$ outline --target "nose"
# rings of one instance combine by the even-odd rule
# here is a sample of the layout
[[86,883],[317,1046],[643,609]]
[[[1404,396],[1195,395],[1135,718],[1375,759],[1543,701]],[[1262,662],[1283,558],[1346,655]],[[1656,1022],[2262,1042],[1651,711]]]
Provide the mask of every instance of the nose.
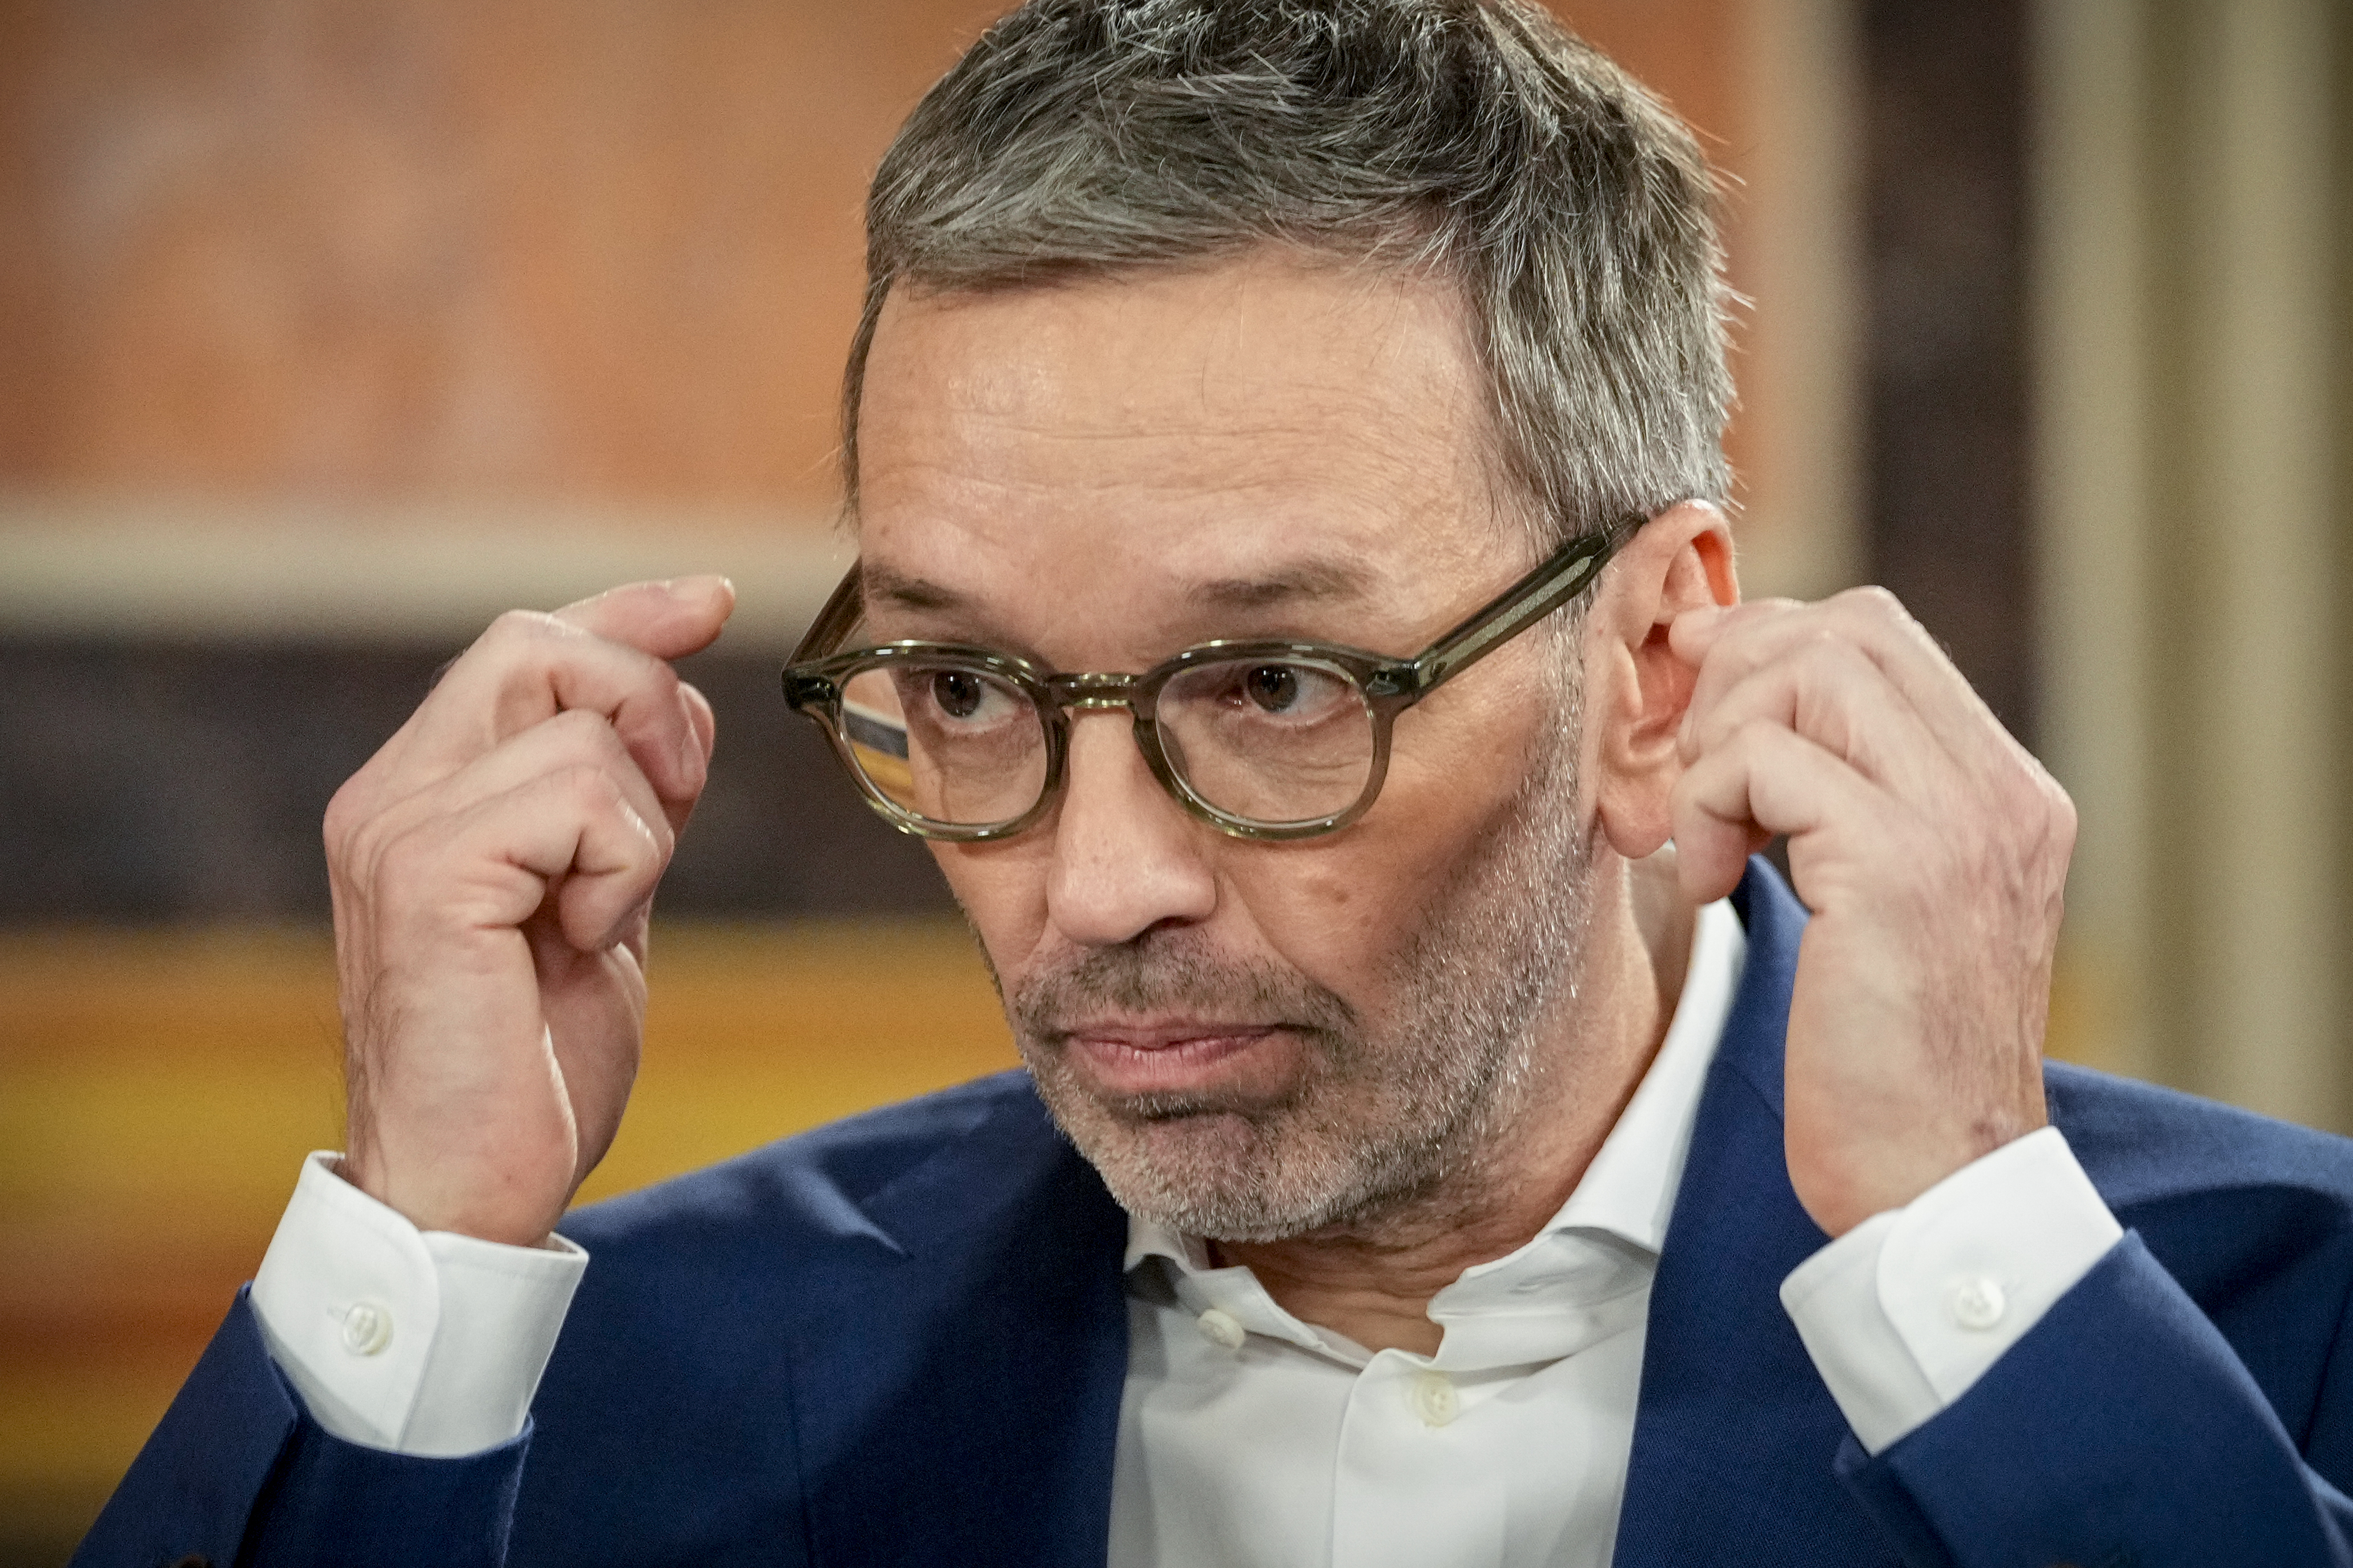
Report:
[[1189,923],[1206,919],[1216,906],[1216,881],[1206,854],[1206,829],[1161,787],[1131,735],[1124,709],[1073,711],[1063,792],[1052,824],[1052,863],[1048,884],[1048,915],[1062,937],[1090,948],[1123,943],[1164,922]]

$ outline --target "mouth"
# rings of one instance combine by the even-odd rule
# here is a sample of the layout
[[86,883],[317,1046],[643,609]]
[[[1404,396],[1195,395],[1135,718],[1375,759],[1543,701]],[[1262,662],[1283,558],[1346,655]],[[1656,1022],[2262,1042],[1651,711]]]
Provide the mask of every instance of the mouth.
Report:
[[1172,1020],[1145,1023],[1101,1021],[1078,1025],[1059,1032],[1065,1056],[1097,1095],[1112,1098],[1200,1094],[1206,1091],[1256,1089],[1282,1071],[1295,1049],[1295,1034],[1282,1026],[1220,1021]]

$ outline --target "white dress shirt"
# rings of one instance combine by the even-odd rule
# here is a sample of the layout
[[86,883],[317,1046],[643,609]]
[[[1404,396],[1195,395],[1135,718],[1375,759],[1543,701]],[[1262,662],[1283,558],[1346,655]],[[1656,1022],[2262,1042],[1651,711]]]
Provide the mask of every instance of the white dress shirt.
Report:
[[[1651,1287],[1703,1088],[1745,962],[1746,935],[1727,902],[1701,910],[1683,987],[1662,1047],[1578,1186],[1541,1233],[1510,1256],[1469,1268],[1430,1304],[1444,1335],[1435,1356],[1366,1349],[1286,1314],[1245,1268],[1212,1268],[1198,1241],[1132,1221],[1128,1255],[1131,1349],[1115,1460],[1111,1560],[1115,1568],[1145,1563],[1608,1564],[1626,1480]],[[510,1247],[416,1228],[334,1174],[325,1154],[311,1155],[254,1286],[253,1303],[271,1351],[322,1426],[345,1439],[416,1454],[455,1456],[516,1436],[587,1256],[559,1238],[547,1248]],[[1782,1301],[1860,1443],[1875,1453],[1959,1398],[2122,1235],[2056,1130],[2046,1128],[1989,1154],[1900,1210],[1879,1215],[1809,1258],[1781,1286]]]
[[1366,1568],[1539,1564],[1598,1568],[1609,1562],[1630,1449],[1651,1283],[1707,1069],[1727,1016],[1746,950],[1745,931],[1726,903],[1702,912],[1675,1015],[1645,1077],[1571,1195],[1540,1233],[1509,1256],[1471,1268],[1430,1300],[1430,1315],[1444,1331],[1435,1355],[1365,1348],[1285,1312],[1247,1268],[1210,1268],[1203,1244],[1132,1220],[1129,1254],[1131,1352],[1115,1465],[1111,1561],[1113,1567],[1334,1563]]

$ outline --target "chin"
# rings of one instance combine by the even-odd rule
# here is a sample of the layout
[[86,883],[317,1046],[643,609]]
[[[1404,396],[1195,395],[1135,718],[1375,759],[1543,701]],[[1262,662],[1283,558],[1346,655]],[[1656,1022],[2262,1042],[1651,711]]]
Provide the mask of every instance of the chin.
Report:
[[1246,1110],[1217,1105],[1110,1105],[1067,1081],[1039,1077],[1041,1093],[1060,1128],[1102,1176],[1115,1200],[1132,1215],[1180,1234],[1231,1242],[1262,1242],[1287,1239],[1346,1223],[1374,1205],[1394,1201],[1395,1188],[1378,1161],[1367,1161],[1366,1143],[1302,1126],[1295,1107]]

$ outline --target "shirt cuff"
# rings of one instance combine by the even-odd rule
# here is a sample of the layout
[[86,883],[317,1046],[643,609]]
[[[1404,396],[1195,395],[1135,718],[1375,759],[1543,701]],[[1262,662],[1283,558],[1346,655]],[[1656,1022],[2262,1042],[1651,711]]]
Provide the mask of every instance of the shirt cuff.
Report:
[[1901,1208],[1875,1215],[1810,1257],[1784,1280],[1779,1295],[1806,1348],[1861,1445],[1874,1456],[1955,1403],[2112,1248],[2124,1234],[2056,1128],[2045,1127],[1988,1153]]
[[311,1153],[254,1283],[250,1298],[270,1352],[321,1426],[338,1438],[409,1455],[450,1458],[497,1447],[519,1436],[587,1258],[585,1250],[558,1236],[540,1248],[507,1246],[446,1232],[420,1232],[399,1214],[340,1177],[332,1152]]

